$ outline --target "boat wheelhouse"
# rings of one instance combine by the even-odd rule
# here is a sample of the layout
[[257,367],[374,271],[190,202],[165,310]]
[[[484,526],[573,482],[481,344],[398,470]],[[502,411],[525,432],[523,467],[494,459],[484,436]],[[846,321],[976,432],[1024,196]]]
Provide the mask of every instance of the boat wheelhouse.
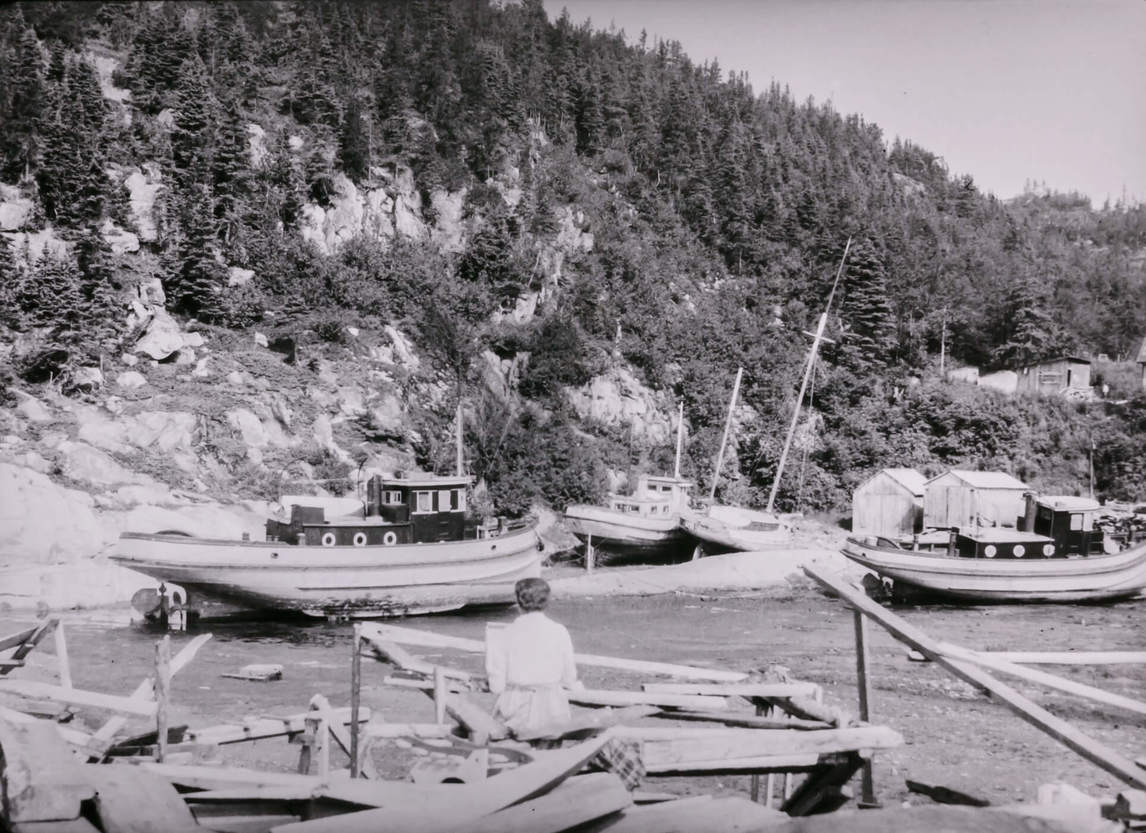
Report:
[[693,483],[680,477],[649,475],[639,476],[636,487],[631,495],[610,494],[606,506],[572,505],[565,510],[566,525],[581,541],[617,555],[673,556],[687,541],[687,537],[679,527],[682,511],[688,507]]

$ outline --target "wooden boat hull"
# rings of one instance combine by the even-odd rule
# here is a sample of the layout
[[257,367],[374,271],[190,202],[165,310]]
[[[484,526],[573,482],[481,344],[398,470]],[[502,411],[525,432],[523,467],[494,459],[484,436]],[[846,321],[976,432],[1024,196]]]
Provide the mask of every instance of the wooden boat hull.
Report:
[[573,505],[566,508],[565,525],[580,541],[587,542],[591,536],[593,547],[620,558],[646,559],[687,557],[688,537],[679,527],[680,517],[678,513],[669,513],[657,518],[650,518],[590,505]]
[[[696,539],[705,554],[754,551],[779,548],[790,543],[792,538],[790,525],[762,512],[726,507],[730,510],[728,520],[709,514],[692,513],[682,516],[680,524],[681,528]],[[749,522],[758,518],[776,522],[776,528],[753,528]],[[742,516],[746,519],[744,523],[736,524],[737,516]]]
[[407,615],[457,609],[467,605],[513,603],[515,582],[523,578],[540,576],[541,554],[534,524],[490,538],[390,546],[330,547],[208,539],[180,535],[123,533],[112,561],[162,581],[181,585],[191,594],[250,607],[325,616],[372,617]]
[[1146,587],[1146,544],[1117,553],[1064,558],[990,559],[949,556],[945,553],[901,549],[850,537],[842,552],[847,558],[895,582],[948,598],[981,603],[1024,602],[1069,602],[1113,600],[1135,596]]

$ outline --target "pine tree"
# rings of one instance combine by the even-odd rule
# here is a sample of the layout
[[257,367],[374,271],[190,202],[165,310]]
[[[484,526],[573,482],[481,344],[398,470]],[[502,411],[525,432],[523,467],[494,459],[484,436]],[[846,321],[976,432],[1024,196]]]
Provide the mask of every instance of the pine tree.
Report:
[[358,98],[351,101],[347,108],[341,131],[339,146],[339,160],[344,171],[353,182],[360,183],[367,177],[372,158],[369,127],[365,122],[363,107]]
[[13,64],[9,72],[9,93],[0,96],[0,102],[7,101],[7,106],[0,110],[0,123],[5,124],[0,133],[4,179],[15,180],[25,176],[35,167],[39,151],[38,136],[44,101],[45,78],[42,52],[34,31],[30,28],[24,28],[16,45]]
[[184,61],[179,70],[179,82],[175,97],[175,119],[172,134],[172,159],[176,178],[181,186],[186,187],[192,183],[210,182],[211,158],[215,149],[214,126],[218,120],[219,107],[208,82],[204,65],[198,54],[194,53]]
[[1061,331],[1047,310],[1047,299],[1038,282],[1030,272],[1022,275],[1014,282],[1009,290],[1003,307],[998,348],[993,351],[992,358],[997,367],[1016,368],[1052,357],[1065,346]]
[[174,307],[178,310],[205,320],[217,320],[223,312],[222,292],[226,282],[226,272],[217,258],[215,218],[208,188],[200,183],[188,187],[180,213],[183,232],[170,263],[165,289],[174,302]]
[[850,253],[842,288],[843,298],[840,304],[840,317],[843,327],[839,349],[839,354],[843,364],[856,371],[880,370],[888,365],[894,349],[895,331],[893,315],[888,296],[886,276],[882,262],[870,242],[862,240]]
[[76,257],[80,278],[80,290],[82,298],[83,344],[86,354],[93,359],[112,348],[121,330],[121,305],[118,298],[118,289],[112,251],[99,232],[93,228],[76,244]]
[[245,123],[234,98],[229,98],[224,102],[217,133],[217,141],[212,161],[213,192],[215,199],[215,213],[222,241],[229,243],[233,240],[241,223],[240,216],[250,177],[249,166],[248,136]]
[[13,249],[6,236],[0,235],[0,324],[15,328],[20,324],[20,318],[18,304],[18,298],[23,278],[23,270],[18,266]]
[[68,254],[46,251],[35,261],[29,273],[21,283],[17,294],[16,303],[24,327],[61,327],[66,330],[72,330],[80,312],[82,298],[78,270],[75,263]]

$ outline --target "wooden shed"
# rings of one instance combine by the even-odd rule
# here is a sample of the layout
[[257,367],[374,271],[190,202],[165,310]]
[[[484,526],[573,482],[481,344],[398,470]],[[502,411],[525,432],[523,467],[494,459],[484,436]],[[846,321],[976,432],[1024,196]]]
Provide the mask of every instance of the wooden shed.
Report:
[[952,470],[928,481],[925,486],[924,509],[924,525],[929,528],[959,528],[965,530],[981,527],[1003,526],[1015,527],[1019,517],[1025,512],[1024,495],[1031,488],[1007,473]]
[[853,496],[852,529],[857,534],[885,536],[896,540],[907,537],[923,529],[923,507],[926,479],[920,472],[909,468],[885,468],[876,473],[855,489]]
[[1090,387],[1091,362],[1087,359],[1073,356],[1064,356],[1017,368],[1017,391],[1021,393],[1025,392],[1051,394],[1061,394],[1072,389],[1086,389]]

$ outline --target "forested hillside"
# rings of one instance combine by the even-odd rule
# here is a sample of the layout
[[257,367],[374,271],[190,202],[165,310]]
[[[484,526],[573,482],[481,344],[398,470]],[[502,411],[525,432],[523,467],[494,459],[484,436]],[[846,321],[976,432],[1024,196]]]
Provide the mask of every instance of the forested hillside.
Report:
[[[219,343],[254,328],[308,347],[308,356],[353,354],[346,329],[377,333],[392,325],[410,337],[439,375],[406,410],[418,424],[402,439],[360,426],[362,441],[402,442],[424,467],[451,465],[450,423],[459,397],[465,404],[469,465],[503,511],[522,511],[537,497],[556,505],[600,494],[607,469],[667,465],[672,446],[586,416],[569,395],[607,372],[626,367],[642,386],[684,403],[689,432],[686,471],[708,483],[733,373],[745,368],[743,402],[723,492],[730,499],[757,501],[771,483],[807,348],[848,238],[853,241],[793,466],[781,492],[782,507],[832,508],[872,469],[887,465],[1001,467],[1056,491],[1083,488],[1093,446],[1099,492],[1119,499],[1146,499],[1146,400],[1130,385],[1115,404],[1016,399],[938,381],[941,338],[949,361],[1001,368],[1070,351],[1130,359],[1146,331],[1146,206],[1090,206],[1083,197],[1035,191],[1008,203],[981,192],[969,174],[952,174],[937,155],[852,116],[690,59],[678,46],[547,17],[540,1],[388,2],[16,3],[0,9],[0,180],[33,207],[0,245],[0,328],[8,386],[71,378],[77,368],[113,363],[133,336],[125,309],[142,280],[160,277],[168,309]],[[410,180],[408,233],[321,236],[315,229],[357,196],[379,193]],[[153,228],[143,229],[129,180],[143,171],[154,185]],[[498,386],[484,373],[490,354],[512,370]],[[138,250],[114,252],[110,239],[122,231],[139,236]],[[64,246],[33,251],[28,241],[48,228]]]

